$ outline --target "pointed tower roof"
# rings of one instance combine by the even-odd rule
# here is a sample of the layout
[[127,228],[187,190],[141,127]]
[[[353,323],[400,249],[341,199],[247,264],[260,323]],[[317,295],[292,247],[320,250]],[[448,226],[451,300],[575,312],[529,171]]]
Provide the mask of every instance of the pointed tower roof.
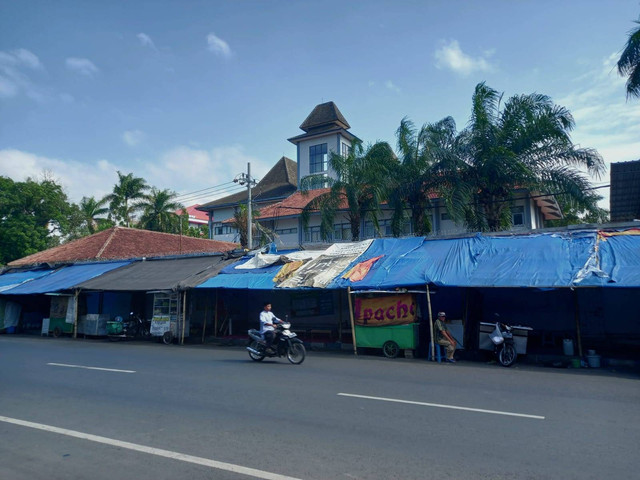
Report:
[[333,101],[317,105],[299,127],[306,133],[287,139],[292,143],[297,144],[306,139],[324,136],[330,133],[339,133],[351,141],[360,139],[348,131],[350,125],[340,111]]
[[350,125],[344,117],[333,101],[317,105],[300,126],[301,129],[308,133],[312,130],[330,127],[331,128],[339,127],[340,128],[349,129]]

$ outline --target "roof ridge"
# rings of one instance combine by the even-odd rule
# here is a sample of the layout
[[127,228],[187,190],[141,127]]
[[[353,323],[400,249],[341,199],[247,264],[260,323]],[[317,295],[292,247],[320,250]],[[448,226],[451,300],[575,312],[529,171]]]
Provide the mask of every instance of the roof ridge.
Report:
[[103,253],[106,248],[111,242],[116,232],[119,227],[116,226],[111,233],[108,238],[98,252],[95,258],[100,258],[102,253]]

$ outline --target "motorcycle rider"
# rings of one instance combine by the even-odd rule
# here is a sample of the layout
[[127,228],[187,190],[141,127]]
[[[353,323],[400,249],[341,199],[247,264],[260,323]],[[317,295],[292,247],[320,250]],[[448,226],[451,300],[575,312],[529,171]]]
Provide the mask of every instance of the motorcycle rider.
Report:
[[278,318],[271,312],[272,306],[268,301],[264,303],[263,310],[260,314],[260,332],[263,336],[265,340],[266,348],[267,353],[271,354],[273,353],[272,344],[275,337],[274,325],[277,323],[283,323],[285,322]]

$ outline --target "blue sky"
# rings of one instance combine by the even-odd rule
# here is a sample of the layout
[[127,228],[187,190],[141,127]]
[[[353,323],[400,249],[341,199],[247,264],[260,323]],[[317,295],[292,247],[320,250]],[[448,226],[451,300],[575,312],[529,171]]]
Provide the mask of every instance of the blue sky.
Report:
[[[259,180],[282,155],[295,159],[295,147],[286,140],[300,133],[299,126],[316,104],[334,100],[351,125],[351,131],[366,142],[385,140],[395,145],[394,132],[405,115],[419,125],[451,115],[461,129],[468,122],[474,85],[482,81],[507,96],[535,92],[546,94],[572,112],[576,121],[573,142],[599,150],[607,163],[640,159],[640,100],[626,100],[623,80],[613,67],[640,12],[640,1],[631,0],[342,1],[79,1],[0,0],[0,174],[18,181],[50,172],[77,203],[83,195],[99,197],[111,191],[118,170],[145,178],[152,185],[182,194],[225,184],[251,164],[252,174]],[[212,200],[207,197],[182,197],[187,205]],[[608,184],[608,173],[594,184]],[[598,191],[608,199],[608,188]]]

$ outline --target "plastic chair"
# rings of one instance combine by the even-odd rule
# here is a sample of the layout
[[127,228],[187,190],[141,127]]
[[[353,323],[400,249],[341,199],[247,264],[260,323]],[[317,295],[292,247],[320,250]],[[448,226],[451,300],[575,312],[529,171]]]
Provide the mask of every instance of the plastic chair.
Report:
[[[438,363],[440,363],[444,360],[445,356],[443,349],[443,346],[436,343],[435,344],[435,358]],[[431,361],[434,359],[432,351],[432,345],[429,341],[428,360]]]

